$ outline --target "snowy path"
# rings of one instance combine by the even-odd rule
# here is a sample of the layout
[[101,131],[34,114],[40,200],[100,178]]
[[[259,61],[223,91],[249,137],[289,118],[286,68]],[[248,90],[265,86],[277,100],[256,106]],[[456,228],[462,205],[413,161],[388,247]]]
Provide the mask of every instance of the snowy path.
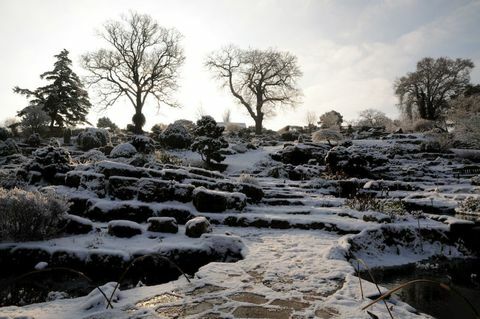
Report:
[[[175,282],[157,286],[138,288],[122,292],[120,300],[114,304],[115,310],[105,311],[102,304],[89,310],[85,310],[90,301],[85,297],[69,300],[59,300],[52,303],[32,305],[21,308],[12,307],[0,309],[0,315],[18,316],[22,315],[40,319],[47,318],[240,318],[370,318],[365,312],[360,310],[362,303],[359,296],[358,280],[351,275],[353,269],[346,261],[329,258],[331,248],[340,237],[331,233],[315,231],[294,231],[241,229],[218,226],[217,231],[234,233],[243,237],[249,251],[246,258],[236,263],[211,263],[201,268],[190,284],[183,277]],[[406,310],[406,305],[401,303],[393,309],[397,318],[419,318]],[[387,318],[384,307],[374,306],[373,311],[382,318]],[[373,293],[373,287],[365,283],[367,291]]]

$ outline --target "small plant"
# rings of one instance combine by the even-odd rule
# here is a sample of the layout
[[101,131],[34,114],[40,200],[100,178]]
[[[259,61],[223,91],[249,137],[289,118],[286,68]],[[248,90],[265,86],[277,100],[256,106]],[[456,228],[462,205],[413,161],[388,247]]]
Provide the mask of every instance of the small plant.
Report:
[[237,179],[239,183],[242,183],[255,185],[259,185],[259,183],[257,179],[253,176],[249,174],[241,174]]
[[203,160],[208,164],[213,160],[219,163],[226,158],[220,153],[220,149],[228,147],[228,143],[223,139],[222,134],[225,127],[219,127],[216,122],[212,117],[208,116],[204,116],[199,120],[197,122],[197,127],[195,130],[196,139],[192,145],[192,150],[198,152]]
[[407,211],[404,203],[400,200],[383,199],[379,199],[374,196],[370,194],[358,194],[354,197],[346,200],[346,206],[359,211],[368,211],[368,210],[381,212],[389,215],[394,217],[401,215],[405,215]]
[[322,129],[317,131],[312,134],[312,141],[316,143],[320,143],[325,141],[330,145],[332,145],[331,141],[335,141],[337,145],[343,138],[342,134],[338,131],[331,129]]
[[162,164],[182,165],[182,159],[166,152],[164,151],[156,151],[155,153],[155,157],[156,161]]
[[460,213],[467,214],[480,214],[480,198],[471,197],[467,197],[466,199],[461,202],[460,203],[456,210]]
[[0,241],[10,240],[21,241],[40,240],[48,238],[57,233],[60,229],[60,223],[64,215],[68,209],[68,205],[65,199],[59,197],[52,193],[41,193],[37,191],[32,192],[15,188],[11,190],[0,188]]

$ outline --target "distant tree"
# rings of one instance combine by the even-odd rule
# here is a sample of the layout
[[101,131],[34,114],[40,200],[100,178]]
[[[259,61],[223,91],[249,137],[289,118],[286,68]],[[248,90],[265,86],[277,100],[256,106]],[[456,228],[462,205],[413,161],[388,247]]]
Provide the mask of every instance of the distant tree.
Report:
[[212,159],[213,160],[219,163],[226,158],[219,152],[223,148],[228,147],[228,143],[223,139],[222,134],[224,130],[224,127],[217,126],[216,121],[212,117],[208,116],[204,116],[199,120],[197,122],[197,126],[194,132],[196,137],[192,145],[192,150],[198,152],[202,158],[207,164],[211,164]]
[[31,105],[22,110],[21,128],[22,127],[24,132],[28,134],[40,133],[46,128],[50,121],[50,117],[48,115],[43,109],[43,105]]
[[298,65],[296,56],[288,52],[280,52],[273,49],[263,50],[253,49],[243,50],[232,45],[214,53],[207,58],[206,65],[215,75],[230,91],[237,101],[246,108],[249,114],[255,122],[255,131],[257,135],[262,133],[262,127],[265,116],[273,115],[275,107],[279,105],[288,105],[293,106],[298,102],[301,92],[297,85],[297,81],[302,74]]
[[[50,118],[50,125],[51,129],[56,123],[57,126],[74,125],[81,123],[88,123],[86,116],[91,106],[89,99],[88,94],[78,76],[72,71],[71,66],[72,62],[68,56],[69,52],[65,49],[55,56],[57,60],[54,65],[54,69],[40,75],[41,78],[52,82],[48,86],[40,87],[33,91],[16,87],[14,88],[14,92],[24,95],[31,99],[29,105],[42,105],[42,109]],[[18,116],[23,116],[28,107],[18,112]]]
[[98,119],[97,123],[97,127],[100,128],[108,128],[112,131],[114,131],[118,129],[118,126],[114,123],[107,117],[102,117]]
[[430,120],[438,120],[444,115],[450,98],[458,95],[465,90],[470,81],[470,72],[474,65],[470,59],[452,59],[445,57],[435,59],[427,57],[417,62],[416,72],[411,72],[397,80],[394,85],[395,93],[399,99],[399,105],[402,111],[407,114],[408,118],[412,119],[415,111],[420,118]]
[[307,126],[310,133],[315,126],[317,120],[317,116],[315,112],[313,111],[307,111],[306,116],[305,114],[305,119],[307,123]]
[[223,119],[224,124],[226,124],[230,123],[231,119],[231,111],[230,109],[226,109],[223,114],[222,117],[222,121]]
[[474,85],[468,84],[470,85],[467,85],[464,92],[463,93],[464,96],[467,97],[474,95],[480,95],[480,84]]
[[177,102],[172,99],[172,94],[177,88],[177,82],[178,70],[184,61],[183,51],[179,43],[182,37],[180,33],[174,29],[168,29],[161,26],[150,16],[131,12],[128,17],[123,16],[121,21],[110,21],[105,24],[101,37],[110,45],[112,49],[101,49],[97,51],[88,53],[82,56],[83,67],[91,74],[86,78],[88,83],[96,87],[102,103],[107,108],[113,105],[121,97],[126,96],[131,103],[135,110],[132,121],[135,125],[133,129],[136,133],[140,134],[145,123],[145,117],[142,112],[148,96],[157,101],[158,106],[162,103],[174,107],[178,106]]
[[4,124],[4,126],[10,130],[13,136],[18,136],[19,134],[19,127],[21,123],[20,122],[18,118],[12,117],[14,118],[9,118],[5,119]]
[[451,101],[451,106],[448,117],[453,123],[454,127],[454,134],[456,139],[476,147],[480,147],[480,93],[467,96],[462,96]]
[[319,125],[320,123],[321,128],[325,129],[326,128],[340,128],[342,123],[343,123],[343,116],[338,112],[334,110],[332,110],[321,115]]
[[386,115],[386,114],[381,111],[373,109],[368,109],[361,111],[359,114],[359,119],[357,123],[357,125],[361,126],[376,127],[386,127],[391,125],[393,121],[389,118]]
[[316,143],[320,143],[326,141],[331,147],[332,145],[331,141],[336,141],[337,145],[343,138],[343,136],[339,131],[330,129],[320,129],[312,134],[312,141]]

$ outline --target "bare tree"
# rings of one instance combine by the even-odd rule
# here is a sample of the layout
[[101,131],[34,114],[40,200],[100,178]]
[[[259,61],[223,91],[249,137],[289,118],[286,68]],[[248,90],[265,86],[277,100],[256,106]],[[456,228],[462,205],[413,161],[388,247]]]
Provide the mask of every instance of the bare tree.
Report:
[[223,114],[222,117],[222,119],[225,125],[229,123],[230,123],[231,119],[231,111],[230,109],[226,109]]
[[305,120],[306,120],[309,132],[313,131],[312,130],[312,128],[314,128],[317,121],[317,116],[315,112],[313,111],[307,111],[306,115],[305,116]]
[[83,67],[91,73],[87,78],[87,83],[96,87],[102,103],[107,108],[113,105],[121,96],[126,96],[136,110],[132,120],[135,125],[135,132],[140,134],[145,123],[145,117],[142,112],[147,97],[152,97],[157,103],[159,108],[161,103],[174,107],[178,106],[177,102],[172,99],[172,94],[178,88],[177,81],[178,70],[185,60],[183,50],[179,43],[182,37],[180,33],[174,29],[169,29],[162,27],[148,15],[139,14],[131,12],[129,16],[122,16],[122,21],[108,21],[99,35],[110,45],[110,49],[102,49],[82,55]]
[[214,53],[207,58],[206,65],[229,90],[239,103],[243,105],[255,122],[255,134],[261,134],[263,121],[266,116],[273,115],[275,107],[279,105],[296,105],[301,94],[300,90],[297,86],[297,81],[302,74],[298,65],[296,56],[288,52],[280,52],[273,49],[263,50],[252,49],[242,50],[232,45]]
[[414,111],[418,112],[418,116],[423,119],[432,120],[436,120],[442,117],[448,106],[448,102],[451,97],[459,95],[466,87],[470,81],[470,71],[474,66],[473,62],[469,59],[452,59],[444,57],[436,59],[428,57],[417,62],[416,72],[411,72],[397,80],[394,85],[395,93],[399,99],[399,104],[403,112],[407,114],[408,118],[412,120]]
[[358,126],[377,127],[386,127],[391,125],[393,121],[389,118],[387,116],[384,112],[374,109],[366,109],[360,112],[359,113],[359,119],[357,123]]

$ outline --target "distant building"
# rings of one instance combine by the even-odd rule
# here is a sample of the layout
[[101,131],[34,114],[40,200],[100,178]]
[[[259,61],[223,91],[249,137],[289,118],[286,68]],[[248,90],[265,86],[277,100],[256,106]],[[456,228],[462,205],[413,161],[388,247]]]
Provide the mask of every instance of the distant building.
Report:
[[296,126],[288,125],[277,131],[277,132],[281,134],[281,133],[292,132],[303,132],[303,127],[301,126]]

